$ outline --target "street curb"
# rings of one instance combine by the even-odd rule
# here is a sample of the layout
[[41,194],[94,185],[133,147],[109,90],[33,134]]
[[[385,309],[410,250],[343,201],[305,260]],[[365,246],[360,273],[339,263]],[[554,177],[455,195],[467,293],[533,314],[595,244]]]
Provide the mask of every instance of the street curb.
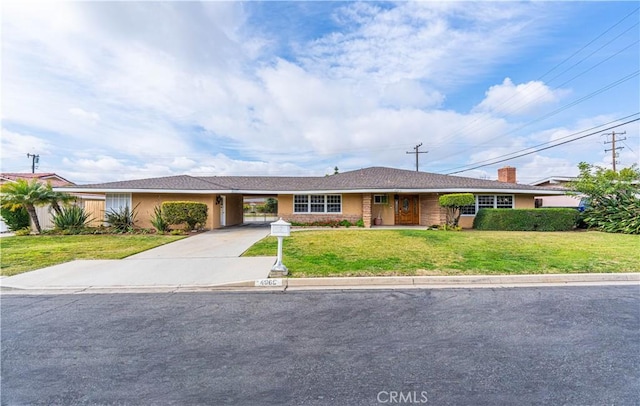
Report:
[[[640,283],[640,273],[621,273],[613,274],[609,273],[589,274],[577,274],[493,275],[444,276],[410,276],[366,277],[337,277],[315,278],[290,278],[274,279],[282,282],[282,288],[317,287],[357,287],[364,288],[368,287],[401,286],[415,286],[427,287],[437,285],[505,285],[534,284],[602,283],[627,283],[631,282]],[[256,287],[256,281],[245,281],[217,286],[221,288],[239,288]]]
[[410,276],[362,277],[291,278],[252,280],[216,285],[185,285],[173,286],[151,285],[147,286],[73,287],[50,288],[46,287],[24,289],[15,287],[1,287],[2,295],[47,294],[96,294],[119,293],[178,293],[219,291],[280,292],[295,290],[366,290],[399,289],[496,288],[519,287],[633,285],[640,286],[640,273],[606,273],[590,274],[577,274],[497,275],[441,276]]

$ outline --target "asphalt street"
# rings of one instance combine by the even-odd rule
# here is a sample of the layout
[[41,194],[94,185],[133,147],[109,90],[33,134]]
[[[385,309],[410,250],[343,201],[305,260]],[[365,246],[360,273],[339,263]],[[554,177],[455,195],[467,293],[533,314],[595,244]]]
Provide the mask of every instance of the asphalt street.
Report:
[[640,289],[634,286],[478,289],[272,292],[256,293],[92,294],[44,296],[0,296],[2,361],[1,368],[1,404],[8,405],[379,405],[383,404],[492,405],[637,405],[640,401]]

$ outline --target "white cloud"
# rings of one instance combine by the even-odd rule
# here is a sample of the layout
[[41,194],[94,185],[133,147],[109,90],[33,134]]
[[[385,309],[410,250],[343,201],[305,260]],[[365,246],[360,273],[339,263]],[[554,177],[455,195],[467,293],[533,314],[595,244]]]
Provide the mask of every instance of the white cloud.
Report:
[[[524,136],[492,139],[516,126],[512,118],[501,119],[500,104],[509,99],[508,114],[518,113],[516,101],[527,103],[526,110],[557,101],[562,94],[537,81],[516,85],[509,80],[488,90],[486,99],[470,114],[452,110],[450,93],[462,89],[462,84],[474,82],[509,57],[515,59],[551,20],[545,3],[328,3],[336,29],[311,31],[295,44],[275,30],[271,35],[249,24],[253,2],[65,2],[31,7],[29,2],[12,2],[3,15],[3,152],[3,167],[8,153],[24,155],[27,142],[50,155],[45,162],[74,181],[102,181],[183,173],[202,174],[325,174],[337,165],[341,171],[374,165],[413,168],[413,157],[405,153],[421,141],[429,153],[421,157],[421,168],[430,171],[525,145]],[[280,56],[272,51],[284,48],[291,49]],[[529,137],[548,137],[553,135],[536,132]]]
[[75,107],[69,109],[69,113],[74,116],[80,117],[81,119],[85,119],[90,121],[93,122],[97,122],[101,119],[98,113],[86,111],[80,108]]
[[536,81],[515,85],[510,78],[505,78],[502,84],[491,86],[489,90],[485,93],[485,99],[474,108],[474,111],[483,112],[489,112],[500,115],[524,115],[538,111],[543,106],[557,102],[568,91],[559,89],[555,90],[550,88],[542,82]]

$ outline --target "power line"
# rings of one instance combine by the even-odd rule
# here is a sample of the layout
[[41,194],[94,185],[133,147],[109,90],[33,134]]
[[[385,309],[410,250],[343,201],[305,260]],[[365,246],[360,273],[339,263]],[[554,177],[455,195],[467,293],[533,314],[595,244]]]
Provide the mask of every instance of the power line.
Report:
[[640,121],[640,118],[637,118],[618,125],[607,128],[603,130],[597,131],[569,140],[553,145],[549,146],[508,158],[476,166],[462,170],[453,172],[446,173],[450,175],[464,172],[504,162],[525,156],[562,145],[584,138],[597,134],[601,133],[603,131],[611,130],[630,123]]
[[540,147],[546,145],[557,142],[557,141],[569,138],[585,132],[591,131],[604,126],[627,119],[634,116],[640,115],[640,112],[633,114],[598,125],[587,129],[572,133],[568,135],[546,142],[542,143],[529,147],[516,151],[488,159],[480,161],[467,165],[463,165],[449,169],[450,170],[455,170],[460,168],[464,168],[470,165],[474,165],[495,160],[501,158],[510,156],[522,152]]
[[[549,70],[534,80],[538,81],[544,78],[545,76],[554,71],[592,44],[604,36],[628,18],[637,12],[640,8],[640,7],[635,9],[586,44]],[[454,132],[454,135],[460,134],[464,130],[470,127],[474,124],[480,121],[486,120],[486,116],[482,116],[473,120]],[[600,62],[589,69],[558,86],[562,86],[598,66],[603,62]],[[516,93],[502,102],[498,107],[502,106],[517,96]],[[561,74],[566,72],[592,55],[592,53],[564,71]],[[614,40],[634,27],[638,25],[638,22],[630,28],[626,30],[621,34],[615,37]],[[636,43],[634,43],[615,54],[614,56],[620,53]],[[612,42],[613,42],[613,39],[597,50],[596,52]],[[560,75],[556,75],[551,80],[556,78]]]
[[539,80],[545,77],[545,76],[553,71],[582,51],[616,27],[621,24],[621,23],[639,10],[640,10],[640,7],[638,7],[618,21],[618,22],[611,26],[595,38],[576,51],[564,60],[542,75],[536,80]]
[[[640,69],[599,89],[570,103],[532,120],[522,125],[502,134],[475,145],[475,147],[479,147],[497,139],[513,133],[537,122],[542,121],[574,106],[583,102],[625,82],[640,74]],[[464,153],[466,151],[460,151],[459,153],[451,155],[448,158]]]

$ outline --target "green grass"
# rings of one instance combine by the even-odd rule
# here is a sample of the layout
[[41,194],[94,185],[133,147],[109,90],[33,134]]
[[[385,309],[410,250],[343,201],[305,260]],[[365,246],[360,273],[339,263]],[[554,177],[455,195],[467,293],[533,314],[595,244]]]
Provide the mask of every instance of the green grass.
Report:
[[[284,240],[283,261],[293,277],[400,275],[457,275],[480,274],[580,273],[640,272],[640,236],[594,232],[518,232],[474,231],[452,232],[416,230],[322,230],[295,232]],[[277,240],[271,236],[250,247],[245,256],[275,255],[277,251]]]
[[0,238],[0,275],[9,276],[32,270],[41,268],[78,259],[120,259],[154,247],[168,243],[185,237],[179,236],[147,235],[75,235],[65,236],[58,235],[54,236],[38,236],[6,237]]

